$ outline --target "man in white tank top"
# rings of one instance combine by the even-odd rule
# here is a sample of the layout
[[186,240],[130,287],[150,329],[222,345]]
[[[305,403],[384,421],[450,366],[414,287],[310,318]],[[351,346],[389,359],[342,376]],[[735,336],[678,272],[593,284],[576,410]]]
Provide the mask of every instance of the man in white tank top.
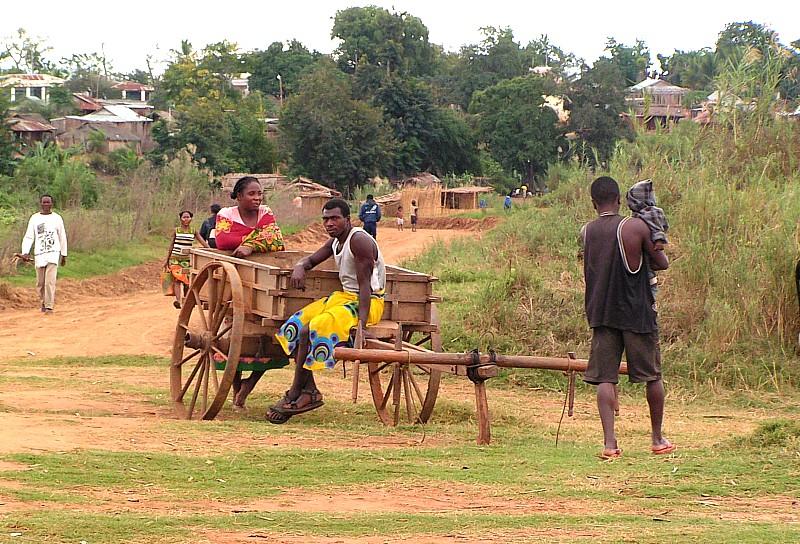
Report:
[[385,267],[383,257],[374,238],[361,228],[351,226],[349,205],[342,199],[332,199],[325,204],[322,211],[323,226],[331,238],[313,254],[300,260],[295,266],[290,281],[291,288],[304,288],[306,272],[333,256],[338,268],[342,289],[323,299],[313,302],[289,318],[274,336],[286,353],[295,359],[295,372],[292,384],[282,399],[272,406],[266,416],[269,423],[284,424],[290,417],[323,406],[322,396],[315,383],[313,371],[333,368],[335,346],[348,342],[353,332],[360,327],[377,323],[382,317],[384,305]]

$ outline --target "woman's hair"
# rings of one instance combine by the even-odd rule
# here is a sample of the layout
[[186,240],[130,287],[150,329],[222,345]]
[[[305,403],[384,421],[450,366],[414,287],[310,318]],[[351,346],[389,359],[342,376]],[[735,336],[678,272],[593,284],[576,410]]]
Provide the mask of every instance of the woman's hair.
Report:
[[252,176],[245,176],[238,179],[233,189],[230,194],[232,199],[236,199],[239,194],[243,191],[246,186],[252,182],[260,183],[258,179]]
[[179,213],[179,218],[182,218],[183,214],[184,214],[188,213],[190,216],[190,218],[193,218],[193,213],[189,210],[184,210]]

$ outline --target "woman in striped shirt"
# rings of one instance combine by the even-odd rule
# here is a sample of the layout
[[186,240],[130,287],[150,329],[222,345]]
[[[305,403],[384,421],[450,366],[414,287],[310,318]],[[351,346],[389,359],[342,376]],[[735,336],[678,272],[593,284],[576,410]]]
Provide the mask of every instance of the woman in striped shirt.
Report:
[[209,247],[199,234],[191,225],[193,216],[192,212],[186,210],[179,213],[181,225],[175,229],[166,260],[165,267],[172,275],[175,308],[181,308],[181,285],[183,285],[184,295],[189,283],[189,251],[192,247],[195,240],[204,247]]

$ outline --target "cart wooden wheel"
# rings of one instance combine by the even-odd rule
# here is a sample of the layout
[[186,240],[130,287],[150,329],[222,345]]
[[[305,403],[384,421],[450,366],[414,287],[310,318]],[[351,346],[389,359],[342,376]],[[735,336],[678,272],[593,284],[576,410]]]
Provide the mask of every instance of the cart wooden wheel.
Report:
[[[386,426],[397,426],[403,412],[408,423],[426,423],[432,414],[438,393],[442,373],[438,366],[420,365],[405,363],[368,363],[368,376],[374,404],[379,417]],[[404,349],[442,352],[442,344],[440,332],[424,333],[421,338],[415,338],[413,332],[405,334]],[[432,310],[432,324],[439,325],[438,314],[435,307]],[[423,347],[427,343],[431,349]],[[385,389],[382,382],[386,382]]]
[[[185,419],[201,418],[205,420],[212,420],[224,404],[237,370],[242,342],[244,322],[244,303],[242,282],[234,265],[224,262],[211,262],[202,268],[191,284],[180,311],[173,344],[170,371],[171,396],[175,413]],[[216,361],[225,362],[224,370],[217,371]]]

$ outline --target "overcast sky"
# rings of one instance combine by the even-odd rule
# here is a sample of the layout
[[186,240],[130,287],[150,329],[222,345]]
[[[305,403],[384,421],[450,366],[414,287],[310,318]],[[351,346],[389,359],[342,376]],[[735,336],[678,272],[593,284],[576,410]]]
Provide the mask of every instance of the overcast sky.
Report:
[[99,51],[102,43],[115,71],[125,72],[144,67],[147,53],[165,61],[183,39],[189,39],[198,50],[207,44],[227,39],[238,44],[242,50],[265,49],[270,43],[296,38],[311,49],[329,54],[337,45],[329,36],[336,11],[354,6],[376,5],[418,16],[429,29],[431,41],[455,52],[462,45],[481,41],[480,26],[512,27],[516,39],[523,44],[544,34],[549,36],[550,42],[591,62],[603,54],[606,38],[613,37],[619,42],[630,45],[640,38],[648,45],[654,60],[656,53],[669,54],[675,49],[688,50],[714,46],[717,35],[728,22],[752,20],[774,29],[785,44],[800,38],[800,0],[752,1],[728,0],[724,2],[676,0],[657,2],[606,0],[564,2],[527,0],[443,1],[432,0],[356,1],[315,1],[293,0],[280,2],[236,0],[154,1],[78,3],[59,0],[3,2],[0,21],[0,37],[7,37],[23,26],[32,35],[44,38],[53,49],[47,56],[54,60],[75,53]]

